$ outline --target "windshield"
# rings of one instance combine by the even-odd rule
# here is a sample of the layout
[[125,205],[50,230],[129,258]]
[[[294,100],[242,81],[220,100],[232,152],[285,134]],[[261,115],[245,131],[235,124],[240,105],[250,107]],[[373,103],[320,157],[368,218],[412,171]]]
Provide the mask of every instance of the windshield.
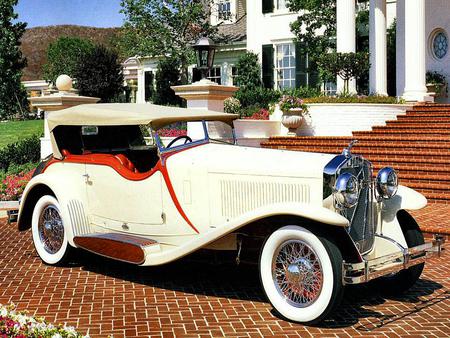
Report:
[[224,143],[234,144],[235,143],[235,139],[232,127],[228,124],[223,122],[215,121],[207,121],[206,123],[206,127],[208,135],[210,140],[219,142]]
[[171,149],[209,141],[231,144],[236,144],[232,127],[226,123],[218,121],[197,121],[195,122],[179,122],[168,125],[154,132],[155,139],[161,151],[165,151]]

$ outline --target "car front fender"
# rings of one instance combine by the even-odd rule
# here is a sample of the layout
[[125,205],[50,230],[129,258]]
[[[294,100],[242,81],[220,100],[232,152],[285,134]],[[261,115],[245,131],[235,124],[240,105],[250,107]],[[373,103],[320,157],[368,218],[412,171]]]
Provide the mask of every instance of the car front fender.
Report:
[[420,193],[414,190],[404,186],[399,186],[397,193],[393,198],[383,201],[381,218],[382,216],[382,225],[378,232],[383,234],[383,235],[392,239],[406,248],[407,244],[397,217],[398,210],[418,210],[424,208],[427,204],[427,199]]
[[312,220],[317,222],[331,225],[344,227],[349,225],[348,220],[344,217],[333,211],[322,206],[316,206],[311,204],[293,203],[281,203],[279,204],[275,204],[255,209],[236,218],[231,220],[227,225],[227,227],[240,224],[246,224],[265,218],[280,215],[285,215],[296,216]]

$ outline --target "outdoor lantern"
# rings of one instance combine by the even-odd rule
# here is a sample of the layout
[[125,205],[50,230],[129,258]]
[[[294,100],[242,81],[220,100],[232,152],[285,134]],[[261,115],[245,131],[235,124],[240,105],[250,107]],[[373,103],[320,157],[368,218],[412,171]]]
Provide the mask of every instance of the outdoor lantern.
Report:
[[195,49],[197,56],[197,67],[201,72],[201,79],[207,79],[208,71],[212,68],[214,60],[215,52],[215,46],[214,42],[210,39],[206,37],[201,37],[198,41],[193,47]]

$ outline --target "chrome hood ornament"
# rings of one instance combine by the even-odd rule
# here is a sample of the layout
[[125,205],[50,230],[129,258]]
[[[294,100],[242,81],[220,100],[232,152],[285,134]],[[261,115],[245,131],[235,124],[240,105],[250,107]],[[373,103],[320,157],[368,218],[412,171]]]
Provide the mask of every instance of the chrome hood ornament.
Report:
[[352,156],[351,151],[351,150],[356,143],[358,143],[358,140],[352,140],[347,147],[343,150],[342,155],[343,155],[347,158],[350,158]]

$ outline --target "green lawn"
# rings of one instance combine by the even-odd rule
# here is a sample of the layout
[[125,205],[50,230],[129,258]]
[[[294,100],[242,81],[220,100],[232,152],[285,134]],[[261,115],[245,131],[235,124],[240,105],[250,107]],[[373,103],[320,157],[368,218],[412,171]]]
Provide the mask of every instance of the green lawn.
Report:
[[44,120],[27,120],[29,121],[0,122],[0,148],[2,148],[8,144],[12,143],[16,141],[30,136],[35,135],[41,136],[44,131]]

